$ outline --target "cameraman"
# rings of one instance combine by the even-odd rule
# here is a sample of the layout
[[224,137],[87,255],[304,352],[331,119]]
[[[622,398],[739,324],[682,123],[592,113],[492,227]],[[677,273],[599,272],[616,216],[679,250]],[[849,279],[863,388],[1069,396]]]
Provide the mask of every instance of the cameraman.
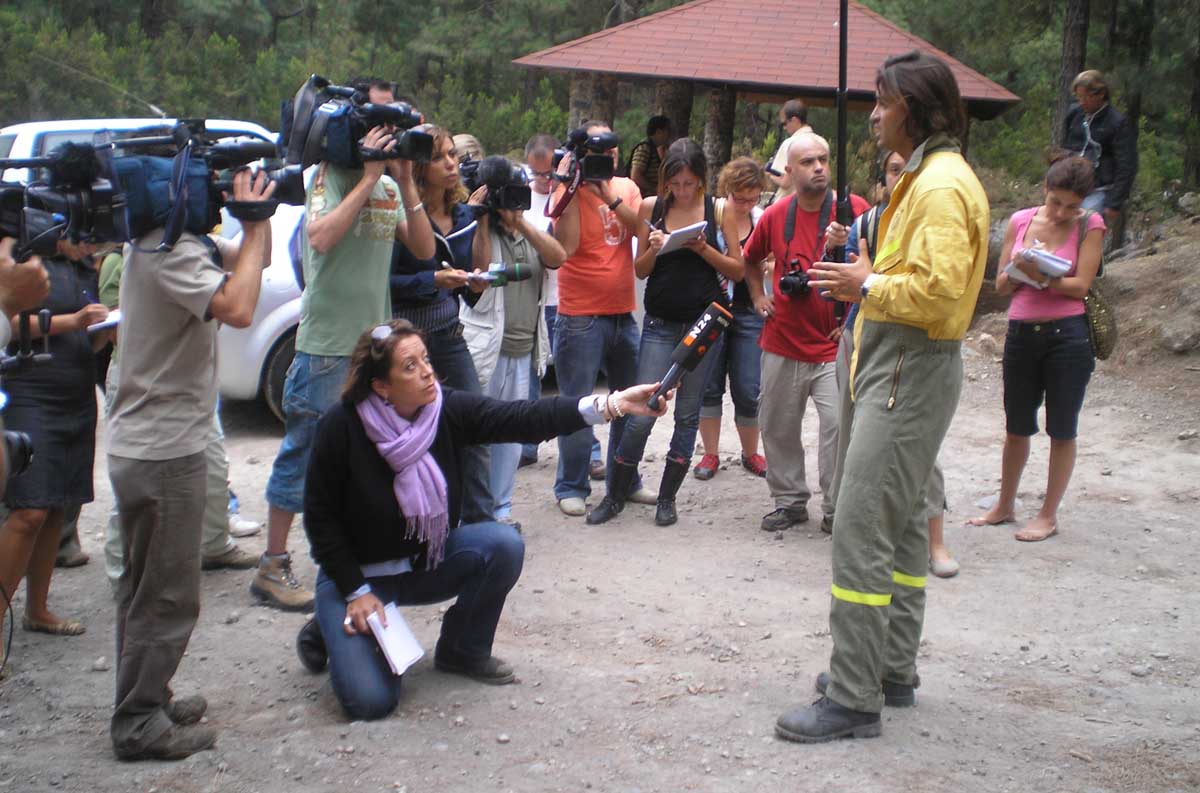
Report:
[[[268,220],[244,221],[240,246],[228,245],[221,259],[234,267],[229,274],[216,263],[209,241],[185,231],[171,252],[153,252],[162,229],[135,239],[122,276],[121,298],[123,318],[117,346],[121,365],[109,423],[109,474],[123,532],[127,566],[119,582],[116,622],[116,705],[110,726],[114,752],[120,760],[179,759],[214,745],[216,731],[198,724],[208,705],[202,697],[173,698],[169,684],[184,654],[199,613],[200,546],[206,484],[206,449],[217,393],[215,357],[218,321],[242,328],[250,326],[261,287],[262,271],[270,262],[270,226]],[[233,200],[250,203],[268,201],[275,187],[262,172],[253,180],[246,169],[234,175]]]
[[[761,529],[775,532],[808,520],[807,504],[812,493],[806,482],[802,424],[807,402],[811,395],[819,416],[819,480],[823,497],[822,531],[830,532],[833,519],[832,481],[836,462],[839,410],[835,360],[841,328],[835,318],[834,303],[823,298],[815,289],[802,285],[790,294],[781,291],[781,279],[790,273],[803,279],[814,262],[820,260],[825,249],[845,244],[848,229],[830,220],[836,217],[836,199],[830,186],[829,147],[824,139],[810,132],[790,138],[786,171],[792,186],[788,197],[769,206],[745,244],[746,278],[754,307],[766,320],[759,340],[762,347],[760,425],[768,465],[766,477],[775,508],[761,520]],[[775,258],[770,295],[764,291],[764,278],[759,264],[771,253]],[[870,208],[863,198],[850,196],[855,216]],[[788,219],[794,220],[789,234]]]
[[[303,268],[305,280],[295,358],[288,370],[284,391],[286,431],[265,492],[268,503],[268,543],[250,592],[269,606],[290,610],[307,609],[313,602],[312,592],[302,587],[292,574],[287,539],[295,514],[302,511],[305,471],[317,420],[337,400],[348,369],[350,355],[363,328],[386,321],[392,315],[387,285],[394,239],[426,255],[433,255],[433,236],[413,182],[411,161],[391,159],[368,161],[358,170],[322,162],[308,191]],[[355,80],[355,87],[365,91],[373,103],[395,102],[393,85],[377,79]],[[363,148],[389,150],[396,146],[390,125],[372,128],[362,141]]]
[[[38,257],[32,257],[23,263],[17,263],[12,256],[15,239],[5,237],[0,243],[0,347],[7,346],[12,334],[10,319],[23,311],[30,310],[40,304],[49,293],[49,276]],[[6,445],[0,445],[0,498],[6,490],[8,466]],[[0,421],[0,433],[4,426]]]
[[[510,268],[516,265],[529,270],[528,278],[484,290],[473,284],[460,313],[464,339],[471,352],[484,395],[506,401],[527,400],[531,393],[531,377],[542,378],[550,350],[544,311],[546,296],[544,271],[560,268],[566,254],[558,240],[529,221],[522,208],[503,208],[499,197],[506,188],[526,186],[524,171],[502,156],[487,157],[480,163],[479,178],[488,211],[479,220],[473,246],[486,252],[488,262]],[[490,445],[490,488],[495,502],[494,520],[520,527],[511,517],[513,487],[521,453],[521,444],[510,443]]]
[[[635,309],[633,242],[640,226],[641,191],[631,179],[616,177],[608,181],[585,182],[555,223],[554,234],[568,256],[559,274],[559,306],[555,332],[557,380],[561,395],[579,397],[592,393],[602,366],[613,391],[634,385],[640,337],[633,313]],[[586,509],[585,500],[590,493],[589,472],[591,436],[587,428],[559,438],[560,457],[555,486],[559,507],[568,516],[584,516]],[[611,477],[613,457],[628,419],[621,417],[611,423],[606,469]],[[640,477],[635,476],[630,501],[655,505],[658,496],[641,485]],[[597,121],[585,125],[588,137],[611,132],[609,124]],[[568,175],[574,155],[561,158],[558,175]],[[604,152],[613,158],[614,170],[619,159],[616,145]]]

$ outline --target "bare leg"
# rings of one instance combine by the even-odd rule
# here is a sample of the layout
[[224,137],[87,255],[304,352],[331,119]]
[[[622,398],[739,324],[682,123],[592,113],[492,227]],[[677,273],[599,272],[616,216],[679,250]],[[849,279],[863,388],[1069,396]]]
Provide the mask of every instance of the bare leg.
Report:
[[715,455],[719,455],[719,444],[721,429],[721,417],[702,417],[699,421],[699,430],[703,448],[703,452],[706,456],[710,454]]
[[971,525],[993,525],[1013,521],[1016,497],[1022,473],[1028,458],[1030,449],[1030,438],[1009,433],[1006,437],[1002,454],[1002,477],[1000,493],[997,502],[988,512],[981,516],[967,521]]
[[270,505],[268,515],[268,527],[267,554],[278,555],[286,552],[288,536],[295,517],[294,513],[283,510]]
[[759,447],[759,431],[757,426],[744,426],[738,425],[736,429],[739,437],[743,456],[748,457],[752,456],[758,453]]
[[[19,509],[13,511],[0,529],[0,582],[9,598],[15,597],[16,590],[25,574],[30,562],[36,540],[46,520],[47,511],[38,509]],[[3,629],[5,610],[0,609],[0,636],[6,635]]]
[[1057,512],[1070,480],[1075,462],[1077,445],[1075,440],[1057,440],[1051,439],[1048,479],[1045,498],[1037,516],[1015,535],[1017,539],[1025,541],[1039,541],[1057,533]]
[[940,511],[937,515],[928,519],[930,569],[936,575],[943,578],[953,577],[959,570],[959,566],[944,546],[944,531],[945,513]]
[[29,561],[26,579],[27,600],[25,607],[25,614],[31,621],[45,624],[56,625],[64,621],[48,609],[48,594],[64,518],[63,508],[54,508],[49,511],[35,542],[32,554]]

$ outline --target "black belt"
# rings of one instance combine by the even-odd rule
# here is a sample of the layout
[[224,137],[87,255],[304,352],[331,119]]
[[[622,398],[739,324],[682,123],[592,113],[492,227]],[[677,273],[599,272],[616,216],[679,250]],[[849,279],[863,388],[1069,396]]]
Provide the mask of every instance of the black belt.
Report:
[[1011,331],[1030,333],[1048,333],[1077,326],[1081,322],[1086,323],[1086,314],[1081,314],[1054,320],[1031,321],[1027,320],[1009,320],[1009,327]]

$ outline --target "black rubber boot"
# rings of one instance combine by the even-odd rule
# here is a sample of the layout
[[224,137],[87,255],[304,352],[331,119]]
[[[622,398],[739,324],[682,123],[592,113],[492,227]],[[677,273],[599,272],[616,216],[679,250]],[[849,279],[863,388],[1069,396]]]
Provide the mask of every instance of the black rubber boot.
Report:
[[621,513],[636,478],[637,466],[614,459],[608,491],[599,504],[587,513],[586,522],[592,525],[600,524],[608,521]]
[[315,618],[310,618],[301,629],[297,637],[296,646],[299,658],[304,667],[311,672],[320,673],[326,668],[328,661],[326,646],[319,626]]
[[667,458],[659,489],[655,519],[656,526],[669,526],[675,524],[678,519],[675,504],[675,497],[688,471],[689,463],[685,461],[678,461]]
[[818,743],[844,737],[865,738],[881,736],[881,714],[855,711],[847,708],[823,696],[809,706],[792,709],[780,716],[776,724],[776,735],[787,740],[806,743]]
[[[884,695],[884,705],[890,707],[910,707],[915,705],[915,689],[920,686],[920,677],[916,676],[912,685],[904,684],[886,680],[882,681],[882,691]],[[815,686],[816,692],[825,695],[830,679],[829,673],[823,671],[817,675]]]

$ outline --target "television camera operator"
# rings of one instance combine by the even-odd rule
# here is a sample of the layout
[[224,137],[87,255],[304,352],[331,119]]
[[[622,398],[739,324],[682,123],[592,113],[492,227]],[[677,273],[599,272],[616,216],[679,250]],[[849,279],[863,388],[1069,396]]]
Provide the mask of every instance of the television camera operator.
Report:
[[109,474],[122,525],[127,566],[119,582],[116,627],[116,704],[110,729],[114,752],[120,760],[178,759],[212,747],[217,733],[199,722],[208,705],[202,696],[174,697],[169,684],[185,652],[199,613],[200,543],[206,484],[205,452],[217,393],[215,357],[218,321],[242,328],[250,326],[259,295],[262,269],[270,263],[270,226],[261,205],[270,200],[275,187],[264,172],[253,178],[245,168],[234,175],[231,198],[243,208],[241,244],[218,243],[186,231],[169,252],[154,249],[163,231],[155,229],[135,239],[121,279],[123,319],[117,345],[121,366],[109,421]]
[[[14,238],[4,238],[0,243],[0,347],[6,347],[12,336],[10,319],[41,304],[49,292],[49,275],[36,255],[23,262],[16,262],[13,257]],[[9,468],[7,443],[0,446],[0,498],[5,494]],[[0,419],[0,431],[4,428]]]

